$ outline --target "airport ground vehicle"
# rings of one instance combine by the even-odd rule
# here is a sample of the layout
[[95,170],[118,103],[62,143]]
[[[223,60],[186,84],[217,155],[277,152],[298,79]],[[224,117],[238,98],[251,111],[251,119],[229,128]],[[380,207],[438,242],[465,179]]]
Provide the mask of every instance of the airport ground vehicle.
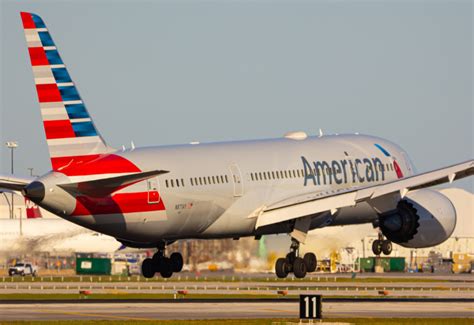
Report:
[[9,275],[12,276],[17,275],[24,276],[28,275],[35,276],[37,275],[37,269],[35,265],[31,263],[22,262],[18,262],[13,266],[9,267],[8,272]]

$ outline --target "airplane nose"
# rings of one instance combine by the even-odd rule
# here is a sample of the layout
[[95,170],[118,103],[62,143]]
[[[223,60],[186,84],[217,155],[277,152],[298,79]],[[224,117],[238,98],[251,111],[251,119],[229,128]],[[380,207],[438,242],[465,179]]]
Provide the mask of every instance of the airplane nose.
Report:
[[38,204],[44,199],[45,195],[45,187],[43,183],[36,181],[34,181],[26,186],[22,191],[22,194],[28,199],[37,204]]

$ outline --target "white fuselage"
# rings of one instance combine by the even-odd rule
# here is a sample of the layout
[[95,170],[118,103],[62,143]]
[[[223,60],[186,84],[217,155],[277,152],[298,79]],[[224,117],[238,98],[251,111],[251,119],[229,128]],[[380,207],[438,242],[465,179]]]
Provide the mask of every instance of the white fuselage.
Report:
[[[199,144],[142,148],[114,153],[132,162],[142,170],[165,170],[170,172],[149,180],[140,182],[116,192],[112,197],[157,190],[159,197],[148,197],[150,205],[162,204],[162,209],[158,211],[149,210],[139,211],[121,209],[122,213],[108,213],[102,209],[97,213],[77,215],[76,202],[70,202],[70,209],[64,209],[64,213],[57,213],[62,217],[86,227],[132,243],[154,243],[160,239],[172,240],[186,238],[216,238],[248,236],[258,234],[255,229],[257,211],[284,198],[317,192],[330,194],[356,187],[378,184],[395,180],[399,178],[394,167],[395,160],[404,178],[413,174],[413,168],[405,152],[398,146],[381,138],[359,135],[332,135],[298,140],[288,138],[221,143]],[[367,204],[341,210],[323,222],[324,226],[372,222],[377,214]],[[259,230],[264,233],[274,233],[285,232],[285,225]],[[323,225],[314,223],[313,229]],[[94,206],[101,206],[101,202],[96,202]]]

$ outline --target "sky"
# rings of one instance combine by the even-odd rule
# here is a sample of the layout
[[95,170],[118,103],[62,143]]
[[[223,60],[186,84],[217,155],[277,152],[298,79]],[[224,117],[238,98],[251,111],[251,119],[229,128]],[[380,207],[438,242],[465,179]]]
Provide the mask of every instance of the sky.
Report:
[[[302,130],[313,136],[321,128],[324,133],[360,133],[376,135],[396,142],[408,152],[419,171],[427,171],[473,158],[473,3],[468,1],[152,1],[0,1],[1,54],[0,115],[0,174],[8,174],[10,170],[9,152],[2,143],[14,139],[20,144],[15,153],[16,175],[28,175],[28,168],[34,168],[34,174],[42,174],[51,169],[19,12],[32,11],[43,18],[73,79],[97,126],[108,144],[118,148],[133,141],[136,146],[168,145],[194,141],[209,142],[280,137],[288,131]],[[474,191],[473,177],[457,182],[455,186]]]

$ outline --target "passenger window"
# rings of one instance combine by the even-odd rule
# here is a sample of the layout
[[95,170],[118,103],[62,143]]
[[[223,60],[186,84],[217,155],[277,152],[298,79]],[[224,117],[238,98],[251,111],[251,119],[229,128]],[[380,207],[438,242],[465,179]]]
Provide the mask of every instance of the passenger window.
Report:
[[184,186],[184,180],[182,177],[181,182],[183,188]]
[[170,181],[171,185],[171,187],[174,187],[174,181],[172,178]]
[[254,177],[253,173],[249,174],[251,175],[251,180],[254,181]]
[[192,178],[190,178],[190,182],[191,186],[194,186],[194,183]]
[[228,177],[229,176],[225,175],[225,180],[227,184],[228,182]]
[[215,184],[216,184],[215,177],[216,176],[212,176],[212,183]]
[[165,184],[167,188],[169,187],[168,180],[165,180]]
[[263,177],[261,172],[259,172],[259,180],[263,180]]

